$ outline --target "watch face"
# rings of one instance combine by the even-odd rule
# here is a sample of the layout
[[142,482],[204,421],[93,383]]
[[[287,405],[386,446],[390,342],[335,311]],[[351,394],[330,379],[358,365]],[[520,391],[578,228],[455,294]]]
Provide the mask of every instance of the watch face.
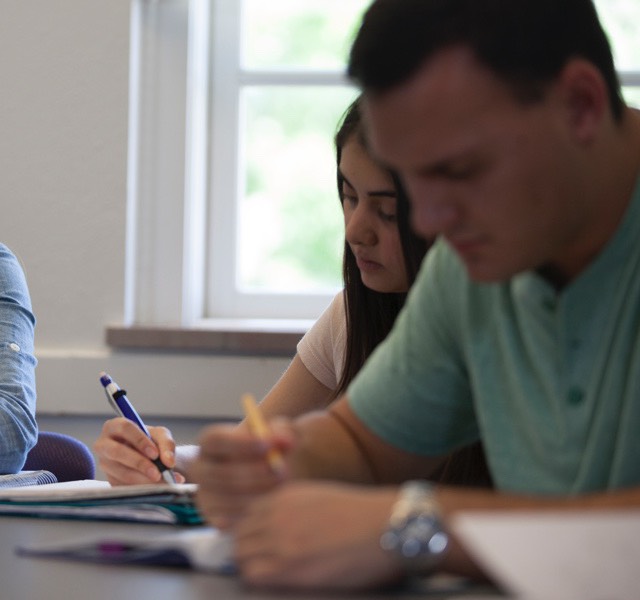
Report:
[[400,558],[407,569],[412,570],[416,569],[423,572],[425,568],[431,569],[437,566],[448,546],[449,538],[440,520],[438,507],[434,500],[431,485],[425,482],[418,481],[405,483],[402,488],[391,515],[389,527],[381,537],[380,544],[383,549],[394,553]]
[[435,555],[439,555],[446,549],[448,541],[448,537],[441,529],[439,522],[431,516],[421,515],[417,515],[409,519],[400,536],[398,549],[403,556],[407,558],[414,558],[422,556]]

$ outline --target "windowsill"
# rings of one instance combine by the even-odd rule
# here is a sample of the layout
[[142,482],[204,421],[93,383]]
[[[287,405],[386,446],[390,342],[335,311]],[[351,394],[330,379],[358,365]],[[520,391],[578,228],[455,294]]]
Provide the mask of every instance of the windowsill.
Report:
[[178,351],[232,355],[294,356],[297,344],[313,321],[261,320],[207,320],[191,328],[154,326],[111,326],[106,329],[106,344],[114,349],[129,350],[145,350]]

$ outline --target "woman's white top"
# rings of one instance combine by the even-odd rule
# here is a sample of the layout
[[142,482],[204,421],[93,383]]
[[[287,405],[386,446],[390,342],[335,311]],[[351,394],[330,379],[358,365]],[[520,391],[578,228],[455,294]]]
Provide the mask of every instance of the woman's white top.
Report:
[[331,390],[335,390],[343,371],[343,366],[346,347],[346,320],[343,291],[340,291],[334,298],[331,303],[300,341],[297,346],[297,352],[303,363],[310,373],[321,383]]

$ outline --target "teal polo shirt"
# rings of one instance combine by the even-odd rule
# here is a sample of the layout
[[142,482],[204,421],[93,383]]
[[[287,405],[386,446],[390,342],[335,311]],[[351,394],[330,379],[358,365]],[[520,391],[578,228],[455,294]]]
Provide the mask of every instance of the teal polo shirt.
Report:
[[640,180],[619,229],[593,262],[560,293],[534,272],[524,272],[505,282],[486,284],[472,282],[454,251],[440,241],[428,255],[405,306],[386,342],[380,345],[349,388],[350,406],[365,425],[387,442],[406,451],[426,455],[442,455],[481,437],[496,486],[505,491],[549,495],[567,495],[640,485]]

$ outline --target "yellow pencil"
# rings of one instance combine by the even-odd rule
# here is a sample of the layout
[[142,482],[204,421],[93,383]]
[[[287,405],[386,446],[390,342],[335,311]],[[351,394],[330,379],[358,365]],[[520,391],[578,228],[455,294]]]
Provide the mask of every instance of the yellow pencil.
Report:
[[[250,429],[255,436],[261,439],[267,439],[269,434],[269,429],[262,415],[253,395],[247,393],[242,396],[242,403],[244,412]],[[277,474],[283,474],[285,465],[282,454],[275,448],[270,448],[267,455],[267,459],[272,470]]]

